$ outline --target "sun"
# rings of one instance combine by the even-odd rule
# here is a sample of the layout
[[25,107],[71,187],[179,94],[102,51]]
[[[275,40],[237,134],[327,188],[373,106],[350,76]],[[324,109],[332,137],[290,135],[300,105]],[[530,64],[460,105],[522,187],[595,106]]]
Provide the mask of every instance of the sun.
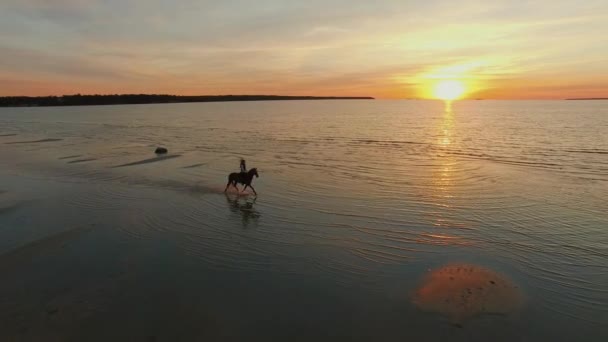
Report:
[[459,98],[463,95],[465,91],[465,87],[463,83],[459,81],[455,80],[445,80],[438,82],[434,88],[434,95],[436,98],[448,101],[455,100]]

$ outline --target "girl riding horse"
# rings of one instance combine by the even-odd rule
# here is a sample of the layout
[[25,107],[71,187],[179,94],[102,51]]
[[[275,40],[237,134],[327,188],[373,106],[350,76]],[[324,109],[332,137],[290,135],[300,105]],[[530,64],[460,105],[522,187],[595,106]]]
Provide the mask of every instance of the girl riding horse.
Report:
[[244,159],[241,159],[240,167],[242,172],[238,173],[231,173],[228,177],[228,182],[224,192],[226,192],[231,184],[237,189],[237,192],[241,192],[237,186],[238,183],[245,185],[242,191],[245,191],[247,187],[250,187],[255,195],[257,194],[251,183],[255,175],[256,179],[259,175],[256,168],[253,168],[247,172]]

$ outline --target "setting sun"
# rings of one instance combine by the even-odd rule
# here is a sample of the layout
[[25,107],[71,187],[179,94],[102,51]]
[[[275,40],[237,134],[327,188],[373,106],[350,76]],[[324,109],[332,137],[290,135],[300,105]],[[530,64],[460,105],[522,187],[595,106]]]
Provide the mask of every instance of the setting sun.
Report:
[[459,98],[463,95],[465,91],[465,87],[463,83],[459,81],[453,80],[445,80],[438,82],[434,89],[434,96],[439,99],[446,100],[454,100]]

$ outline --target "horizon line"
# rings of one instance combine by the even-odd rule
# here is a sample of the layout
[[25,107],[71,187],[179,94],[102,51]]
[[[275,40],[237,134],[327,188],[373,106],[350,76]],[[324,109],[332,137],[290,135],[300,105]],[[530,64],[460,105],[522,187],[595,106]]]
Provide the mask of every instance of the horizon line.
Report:
[[[441,99],[408,97],[396,98],[386,97],[386,98],[363,95],[294,95],[272,94],[215,94],[193,95],[183,95],[163,93],[73,93],[75,94],[49,95],[0,95],[1,99],[12,98],[29,98],[33,99],[42,98],[51,98],[72,97],[83,96],[81,97],[94,96],[102,97],[107,96],[158,96],[191,98],[196,97],[276,97],[295,98],[344,99],[359,99],[382,100],[403,100],[426,101],[446,101]],[[594,97],[553,98],[464,98],[452,100],[450,102],[463,101],[498,100],[510,101],[515,100],[545,100],[549,101],[578,100],[608,100],[608,97],[599,97]]]

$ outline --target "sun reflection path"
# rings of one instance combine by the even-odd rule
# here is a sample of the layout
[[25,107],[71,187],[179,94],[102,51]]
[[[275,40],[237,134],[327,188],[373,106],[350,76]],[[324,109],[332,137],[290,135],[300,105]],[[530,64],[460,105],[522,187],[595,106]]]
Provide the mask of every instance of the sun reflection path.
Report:
[[449,193],[449,189],[452,185],[454,168],[453,167],[454,161],[450,153],[449,153],[452,148],[453,142],[454,117],[452,109],[452,101],[445,101],[445,110],[440,124],[439,145],[441,153],[440,154],[440,164],[439,168],[440,170],[437,174],[434,181],[436,188],[440,193],[438,197],[443,198],[450,198],[453,196]]
[[433,173],[432,178],[432,195],[435,205],[442,209],[434,213],[433,224],[437,227],[445,227],[450,225],[450,221],[446,215],[445,211],[453,208],[453,201],[454,197],[453,190],[455,177],[454,176],[455,171],[454,166],[455,162],[452,156],[449,152],[453,149],[454,141],[453,137],[454,125],[454,115],[451,101],[445,101],[445,108],[439,124],[438,141],[439,157],[437,161],[436,169]]
[[440,142],[439,142],[442,147],[446,148],[450,146],[452,142],[452,134],[454,123],[453,113],[452,108],[452,101],[445,101],[445,109],[443,117],[441,123],[441,127],[442,133]]
[[470,246],[474,243],[467,238],[467,231],[472,228],[472,224],[462,219],[462,213],[463,187],[466,180],[462,163],[454,153],[460,148],[460,140],[458,139],[457,118],[453,109],[453,101],[445,101],[443,110],[436,112],[433,131],[428,133],[432,135],[432,147],[434,157],[429,164],[429,171],[426,175],[423,196],[431,207],[425,214],[426,221],[429,225],[428,229],[420,235],[421,243],[455,247]]

